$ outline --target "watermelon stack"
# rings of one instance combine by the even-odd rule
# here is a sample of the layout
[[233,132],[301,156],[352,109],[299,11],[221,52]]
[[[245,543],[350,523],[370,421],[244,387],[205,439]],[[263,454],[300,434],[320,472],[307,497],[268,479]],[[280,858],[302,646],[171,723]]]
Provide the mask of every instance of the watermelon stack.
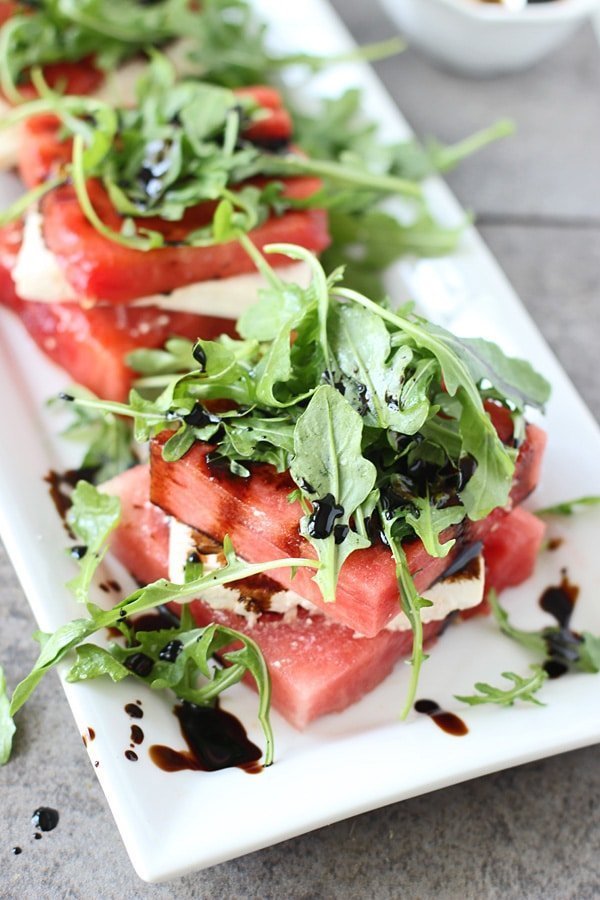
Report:
[[[274,707],[299,730],[319,716],[345,709],[379,684],[398,660],[411,652],[412,632],[386,630],[385,625],[399,610],[398,588],[389,551],[381,544],[352,555],[341,571],[336,603],[323,605],[308,570],[300,569],[293,580],[283,569],[269,573],[280,589],[291,589],[315,603],[314,613],[300,609],[294,619],[264,611],[255,622],[228,610],[216,610],[200,598],[191,604],[192,615],[199,626],[215,621],[250,635],[260,645],[271,674]],[[164,463],[160,454],[164,434],[153,445],[151,469],[141,465],[122,474],[102,488],[122,498],[122,520],[113,537],[112,551],[138,580],[149,581],[168,575],[169,539],[169,515],[220,540],[228,533],[241,556],[255,561],[293,556],[314,556],[311,546],[298,535],[298,510],[286,500],[292,487],[288,474],[279,475],[267,466],[254,465],[251,479],[240,479],[205,465],[208,448],[198,444],[178,463]],[[486,587],[499,589],[519,583],[531,574],[545,529],[539,519],[517,506],[496,512],[457,534],[457,549],[482,541],[487,571]],[[511,502],[518,504],[536,483],[546,438],[541,430],[531,426],[519,457]],[[405,547],[411,571],[421,591],[441,576],[453,559],[431,559],[417,540]],[[445,626],[443,619],[424,625],[424,641],[431,642]]]
[[[21,223],[0,228],[0,302],[15,311],[40,349],[69,373],[70,377],[107,400],[126,400],[134,375],[124,362],[127,354],[138,347],[159,348],[170,336],[211,339],[220,333],[235,334],[235,322],[220,315],[217,307],[210,316],[168,308],[168,300],[152,306],[152,298],[189,286],[256,272],[253,262],[236,241],[208,247],[176,246],[186,234],[210,222],[216,206],[208,202],[189,209],[179,223],[146,218],[137,223],[163,233],[169,246],[149,251],[132,250],[102,236],[86,219],[71,185],[62,185],[46,195],[40,205],[43,244],[52,255],[66,286],[69,301],[51,302],[38,295],[19,296],[12,278],[24,235]],[[71,142],[63,140],[57,118],[46,115],[30,119],[22,131],[19,171],[26,185],[32,188],[53,175],[71,156]],[[294,243],[318,253],[330,244],[325,211],[289,209],[280,215],[273,215],[248,234],[259,249],[272,242]],[[240,94],[252,97],[261,108],[264,116],[249,126],[244,138],[265,145],[291,141],[291,120],[278,91],[267,86],[241,89]],[[122,224],[100,182],[89,181],[88,189],[94,208],[103,221],[117,231]],[[322,183],[314,177],[281,178],[283,196],[300,201],[318,192]],[[288,257],[274,257],[269,261],[276,266],[289,266],[292,262]],[[148,305],[136,306],[136,300],[151,298]],[[264,180],[254,179],[253,184],[264,185]]]

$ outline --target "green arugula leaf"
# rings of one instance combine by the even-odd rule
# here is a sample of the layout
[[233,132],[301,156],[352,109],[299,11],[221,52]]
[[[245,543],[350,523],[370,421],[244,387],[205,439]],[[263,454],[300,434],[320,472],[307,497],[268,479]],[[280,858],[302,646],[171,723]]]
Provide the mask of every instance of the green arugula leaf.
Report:
[[478,387],[465,363],[456,353],[452,343],[440,329],[421,320],[414,321],[379,307],[367,298],[350,289],[336,288],[336,292],[339,296],[374,312],[398,329],[400,333],[434,356],[439,363],[447,392],[450,397],[456,396],[462,407],[460,421],[464,453],[472,455],[476,462],[477,466],[465,489],[460,493],[460,498],[470,518],[474,520],[484,518],[492,509],[507,504],[514,468],[514,461],[501,442],[484,408]]
[[11,700],[11,714],[18,710],[35,688],[45,673],[86,638],[103,628],[109,628],[119,624],[124,617],[148,611],[172,601],[192,600],[208,588],[226,584],[279,568],[302,567],[318,568],[317,561],[301,558],[295,559],[280,559],[258,564],[247,564],[230,555],[228,564],[219,570],[213,571],[183,585],[171,583],[162,579],[136,591],[107,611],[95,611],[93,618],[74,620],[64,625],[51,635],[42,634],[42,648],[32,672],[17,687]]
[[529,362],[521,359],[507,357],[496,344],[482,339],[469,339],[459,338],[438,326],[430,326],[432,331],[440,336],[446,344],[451,345],[458,357],[465,362],[474,381],[478,383],[486,379],[508,400],[521,409],[527,406],[543,409],[550,396],[550,385],[540,374],[535,371]]
[[413,529],[415,533],[421,540],[429,556],[445,558],[455,544],[455,539],[446,540],[443,544],[439,541],[441,533],[451,526],[462,521],[464,517],[464,509],[459,506],[440,508],[434,507],[428,495],[424,498],[414,498],[413,503],[416,507],[416,513],[408,512],[404,519]]
[[[73,422],[61,432],[62,436],[71,441],[86,444],[87,448],[80,467],[86,470],[93,470],[93,483],[101,483],[110,479],[138,462],[133,445],[133,436],[130,424],[125,420],[103,410],[94,409],[74,404],[71,408]],[[68,395],[80,398],[96,399],[92,393],[77,386],[73,386],[68,389]],[[55,405],[57,400],[53,399],[50,404]]]
[[569,628],[556,626],[546,627],[537,631],[527,631],[517,628],[510,622],[508,614],[501,606],[494,591],[490,591],[488,598],[494,616],[504,634],[538,655],[558,663],[568,669],[594,674],[600,672],[600,637],[585,631],[580,634],[573,632]]
[[76,619],[64,625],[51,635],[47,634],[42,636],[43,640],[41,651],[31,673],[16,686],[11,699],[10,714],[14,715],[29,698],[43,677],[72,650],[86,638],[92,635],[101,627],[97,619]]
[[535,695],[549,678],[542,666],[532,666],[533,674],[527,678],[511,672],[503,672],[502,677],[512,682],[513,686],[507,689],[499,688],[489,684],[481,682],[476,683],[474,687],[478,693],[473,695],[455,695],[456,699],[471,706],[486,704],[494,704],[502,706],[512,706],[516,701],[529,702],[540,706],[544,705]]
[[[225,690],[242,680],[246,673],[251,674],[259,691],[259,717],[266,739],[265,765],[270,765],[273,755],[273,740],[269,718],[269,711],[271,690],[269,673],[260,649],[251,638],[225,626],[214,623],[202,628],[187,628],[183,622],[181,627],[148,632],[136,631],[134,644],[126,648],[113,644],[110,651],[96,657],[96,667],[85,668],[78,672],[72,669],[68,680],[76,680],[109,674],[115,681],[131,674],[154,690],[171,689],[179,699],[198,705],[210,705]],[[127,660],[133,660],[141,654],[145,657],[145,675],[134,665],[127,666]],[[210,664],[217,653],[225,666],[217,667]],[[238,650],[231,647],[241,642],[242,646]],[[200,675],[204,682],[197,681]]]
[[558,503],[535,511],[535,514],[539,516],[554,515],[561,515],[568,516],[573,515],[588,508],[592,508],[596,506],[600,505],[600,496],[586,496]]
[[96,644],[80,644],[75,649],[77,659],[76,663],[71,667],[66,677],[67,682],[74,682],[91,679],[107,674],[113,682],[119,682],[132,673],[123,665],[107,650]]
[[8,697],[5,676],[2,668],[0,665],[0,766],[7,763],[11,754],[13,736],[16,730],[14,722],[10,712],[10,703]]
[[[348,554],[370,543],[348,528],[352,515],[373,489],[377,473],[374,465],[363,457],[361,450],[362,421],[358,414],[333,387],[324,384],[315,391],[308,406],[296,424],[294,436],[294,456],[290,469],[292,477],[305,494],[312,494],[313,514],[302,519],[301,530],[317,551],[321,566],[315,578],[326,602],[334,602],[337,577]],[[318,504],[329,504],[338,511],[333,521],[324,530],[316,524]],[[345,536],[336,543],[335,524],[345,531]]]
[[524,631],[513,626],[510,622],[509,616],[505,609],[500,605],[496,592],[492,590],[489,592],[488,599],[493,614],[497,622],[504,634],[513,639],[530,650],[542,657],[546,657],[547,645],[541,632],[534,632]]
[[67,522],[72,532],[83,544],[85,551],[79,560],[80,573],[68,583],[67,587],[72,591],[79,602],[86,602],[93,577],[106,552],[106,541],[120,520],[120,498],[101,492],[88,482],[80,480],[72,494],[72,504],[67,513]]
[[584,630],[581,634],[581,640],[578,650],[579,657],[577,661],[576,668],[582,671],[592,674],[600,672],[600,636],[596,636]]

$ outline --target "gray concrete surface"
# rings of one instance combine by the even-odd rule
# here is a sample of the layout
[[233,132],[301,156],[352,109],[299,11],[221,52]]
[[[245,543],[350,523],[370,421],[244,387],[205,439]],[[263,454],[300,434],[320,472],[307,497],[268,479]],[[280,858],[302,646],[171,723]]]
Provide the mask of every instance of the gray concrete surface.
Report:
[[[20,718],[13,762],[0,771],[0,898],[92,898],[128,900],[135,898],[363,898],[592,898],[600,896],[600,748],[593,747],[481,779],[367,814],[164,886],[142,884],[132,870],[55,676],[45,681]],[[501,115],[510,114],[519,124],[519,134],[470,161],[448,179],[465,206],[479,211],[482,234],[596,416],[600,416],[600,380],[596,363],[600,330],[600,52],[589,29],[584,29],[553,57],[528,73],[476,84],[439,71],[413,51],[379,66],[380,73],[417,131],[453,140]],[[35,624],[4,554],[0,558],[0,656],[12,685],[28,671],[36,653],[30,636]],[[361,40],[385,36],[391,28],[374,4],[336,0],[336,5]],[[34,842],[29,817],[41,803],[58,807],[62,819],[56,831]],[[20,857],[10,855],[15,844],[24,848]]]

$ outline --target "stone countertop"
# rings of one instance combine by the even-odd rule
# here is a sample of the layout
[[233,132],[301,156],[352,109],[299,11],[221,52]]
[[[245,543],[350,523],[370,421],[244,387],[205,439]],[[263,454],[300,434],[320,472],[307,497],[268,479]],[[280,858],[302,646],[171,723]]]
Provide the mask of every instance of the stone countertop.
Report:
[[[215,898],[429,898],[592,898],[600,895],[600,813],[600,748],[592,747],[499,773],[369,813],[165,885],[145,886],[132,869],[54,673],[44,681],[20,718],[12,762],[0,771],[0,898],[9,898]],[[479,228],[516,289],[596,417],[600,416],[600,380],[596,366],[600,329],[600,111],[600,52],[591,28],[583,28],[569,43],[532,71],[477,83],[440,71],[412,50],[378,66],[379,74],[418,133],[452,141],[506,114],[517,120],[518,133],[468,161],[447,179],[465,207],[477,211]],[[4,553],[0,557],[1,658],[13,686],[29,669],[35,657],[32,616]],[[376,6],[353,0],[336,0],[336,6],[361,42],[389,35],[390,26]],[[33,842],[29,815],[42,803],[62,811],[58,829]],[[18,857],[10,853],[16,844],[24,850]]]

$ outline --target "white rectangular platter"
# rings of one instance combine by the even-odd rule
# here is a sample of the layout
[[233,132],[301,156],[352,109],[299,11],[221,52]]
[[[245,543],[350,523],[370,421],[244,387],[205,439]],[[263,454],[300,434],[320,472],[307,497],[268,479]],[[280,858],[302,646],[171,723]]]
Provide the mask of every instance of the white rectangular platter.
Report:
[[[527,671],[528,654],[505,639],[490,620],[473,620],[448,630],[425,665],[419,693],[461,713],[470,733],[459,740],[438,730],[426,717],[413,716],[403,725],[396,719],[408,676],[402,664],[381,687],[344,714],[325,717],[300,735],[275,714],[276,764],[256,777],[235,769],[212,773],[164,773],[153,765],[143,748],[153,743],[183,746],[170,702],[128,684],[64,684],[80,733],[92,725],[98,737],[87,747],[135,868],[142,878],[155,882],[209,866],[364,811],[510,766],[600,740],[600,695],[597,678],[578,674],[549,683],[543,690],[546,707],[462,708],[452,695],[470,693],[476,680],[498,683],[500,671]],[[600,490],[600,432],[476,232],[469,228],[458,252],[445,259],[402,262],[390,274],[390,289],[395,299],[414,298],[425,314],[461,334],[494,338],[508,353],[528,357],[554,384],[546,422],[550,438],[543,479],[534,503],[539,506]],[[74,563],[62,550],[66,538],[42,479],[50,468],[61,470],[77,461],[56,436],[62,421],[45,407],[45,400],[69,383],[65,375],[41,357],[15,320],[3,313],[0,318],[0,377],[5,387],[2,422],[9,432],[0,443],[0,531],[41,629],[52,630],[82,613],[63,586],[73,573]],[[582,589],[573,627],[600,632],[600,607],[596,599],[600,568],[597,540],[600,516],[592,512],[551,525],[565,541],[557,551],[543,555],[535,578],[506,596],[506,604],[522,627],[539,627],[545,618],[535,602],[545,586],[558,580],[561,566],[567,566]],[[348,35],[324,0],[306,0],[296,4],[259,0],[256,8],[273,26],[273,44],[279,49],[310,48],[311,52],[337,53],[352,45]],[[409,128],[368,67],[344,64],[321,75],[306,90],[333,96],[351,85],[365,89],[367,112],[381,122],[383,139],[409,138]],[[145,742],[135,765],[125,759],[130,723],[122,708],[137,697],[143,698]],[[223,704],[242,719],[256,743],[263,739],[255,723],[256,697],[241,686]],[[432,210],[447,223],[462,221],[464,215],[442,182],[433,179],[427,188]],[[251,822],[234,811],[239,799],[253,811]],[[0,185],[4,202],[15,186],[7,178]],[[107,562],[108,572],[128,587],[123,573]],[[199,832],[199,820],[213,824]]]

